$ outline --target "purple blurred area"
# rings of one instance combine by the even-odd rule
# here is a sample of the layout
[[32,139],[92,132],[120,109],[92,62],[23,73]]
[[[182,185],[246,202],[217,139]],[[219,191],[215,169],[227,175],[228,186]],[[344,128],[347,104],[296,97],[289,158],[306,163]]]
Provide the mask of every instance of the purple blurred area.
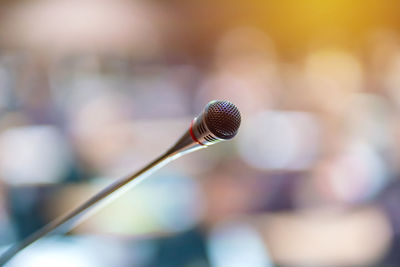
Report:
[[376,1],[368,0],[242,1],[33,0],[29,1],[0,1],[0,252],[84,201],[110,183],[133,172],[165,151],[187,128],[190,122],[211,99],[231,100],[242,112],[242,126],[236,138],[186,156],[160,170],[87,220],[68,235],[48,237],[29,247],[8,263],[8,267],[59,266],[95,267],[110,266],[169,267],[301,267],[306,266],[359,267],[400,267],[400,31],[399,2],[387,0]]

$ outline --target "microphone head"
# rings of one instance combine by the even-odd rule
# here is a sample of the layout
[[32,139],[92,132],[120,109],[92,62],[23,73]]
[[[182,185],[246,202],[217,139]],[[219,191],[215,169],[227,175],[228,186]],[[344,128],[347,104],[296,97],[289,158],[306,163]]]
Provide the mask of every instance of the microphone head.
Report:
[[231,139],[237,134],[241,121],[241,116],[237,107],[232,102],[215,100],[208,103],[203,112],[197,117],[193,121],[189,131],[192,139],[194,141],[200,145],[207,146],[222,141]]
[[227,140],[233,138],[237,133],[240,126],[241,120],[241,116],[239,111],[237,107],[232,103],[228,101],[221,101],[215,100],[208,103],[204,111],[204,120],[207,127],[213,135],[220,139]]
[[204,110],[195,118],[193,120],[188,130],[178,141],[171,150],[177,155],[181,155],[185,153],[223,141],[231,139],[237,134],[241,121],[241,116],[237,107],[229,101],[220,101],[216,100],[208,103]]

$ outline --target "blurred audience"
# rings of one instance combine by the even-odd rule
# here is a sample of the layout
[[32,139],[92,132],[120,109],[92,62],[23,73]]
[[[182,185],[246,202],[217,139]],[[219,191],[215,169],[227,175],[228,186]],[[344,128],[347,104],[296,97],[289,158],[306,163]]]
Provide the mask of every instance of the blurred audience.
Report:
[[[332,31],[330,21],[318,13],[316,7],[338,13],[347,7],[326,0],[326,5],[308,0],[293,18],[295,22],[307,17],[311,24],[299,24],[299,31],[291,31],[288,22],[269,14],[276,28],[266,28],[256,22],[261,15],[236,17],[235,8],[243,8],[243,3],[224,9],[223,3],[204,3],[204,8],[195,3],[148,1],[59,1],[36,0],[17,3],[5,2],[0,8],[0,66],[0,252],[35,231],[62,213],[71,209],[114,180],[130,173],[161,153],[179,137],[190,121],[209,100],[226,99],[236,104],[242,112],[242,126],[235,140],[187,156],[167,166],[86,221],[69,235],[46,238],[26,249],[9,263],[10,267],[50,266],[235,267],[303,266],[400,266],[400,168],[400,123],[400,34],[395,25],[380,29],[367,25],[364,32],[353,39],[342,32],[352,32],[362,27],[355,23]],[[363,20],[351,3],[343,21]],[[274,10],[281,5],[291,14],[287,4],[267,2],[261,10]],[[331,34],[331,39],[320,33],[320,29]],[[363,11],[374,10],[370,2]],[[382,1],[383,8],[390,6],[389,1]]]

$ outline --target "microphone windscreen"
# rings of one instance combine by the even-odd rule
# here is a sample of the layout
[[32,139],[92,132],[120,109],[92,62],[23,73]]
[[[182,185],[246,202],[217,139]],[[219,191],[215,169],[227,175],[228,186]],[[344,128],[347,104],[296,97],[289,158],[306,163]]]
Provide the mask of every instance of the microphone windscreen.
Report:
[[208,128],[213,134],[219,138],[227,140],[233,138],[237,133],[240,126],[241,121],[241,117],[240,113],[238,109],[235,105],[228,101],[220,101],[216,100],[211,102],[206,106],[205,111],[205,122]]

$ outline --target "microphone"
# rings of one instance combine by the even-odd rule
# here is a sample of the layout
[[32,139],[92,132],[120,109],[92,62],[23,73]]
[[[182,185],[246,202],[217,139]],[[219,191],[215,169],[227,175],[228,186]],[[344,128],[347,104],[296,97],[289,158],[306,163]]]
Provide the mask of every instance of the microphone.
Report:
[[231,139],[236,135],[241,123],[241,116],[239,111],[235,105],[227,101],[212,101],[207,104],[202,113],[201,113],[195,118],[193,120],[188,130],[169,151],[169,152],[178,157],[189,152],[200,149],[219,142]]
[[81,221],[103,205],[115,198],[141,181],[153,171],[178,158],[185,154],[201,149],[219,142],[231,139],[237,134],[241,121],[241,116],[237,107],[229,101],[221,101],[215,100],[208,103],[204,109],[191,123],[189,128],[175,144],[170,149],[143,168],[127,178],[123,178],[113,183],[92,197],[80,206],[63,216],[51,222],[25,239],[8,249],[0,258],[0,267],[7,262],[19,252],[36,241],[50,234],[59,234],[68,232]]

